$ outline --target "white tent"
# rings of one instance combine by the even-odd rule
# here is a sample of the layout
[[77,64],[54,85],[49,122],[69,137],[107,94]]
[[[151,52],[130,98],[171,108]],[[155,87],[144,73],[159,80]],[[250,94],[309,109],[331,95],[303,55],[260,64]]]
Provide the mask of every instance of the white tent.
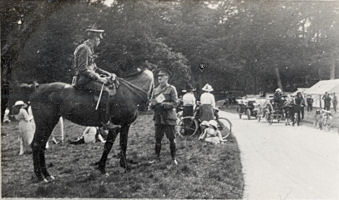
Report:
[[318,82],[311,87],[305,90],[305,92],[307,95],[311,95],[314,100],[314,106],[316,107],[320,107],[324,104],[323,103],[321,100],[322,96],[327,92],[329,93],[331,97],[333,97],[333,93],[339,94],[339,79],[334,79],[332,80],[323,80]]
[[309,88],[297,88],[297,90],[290,95],[295,96],[296,96],[298,92],[304,93],[306,89],[307,90]]

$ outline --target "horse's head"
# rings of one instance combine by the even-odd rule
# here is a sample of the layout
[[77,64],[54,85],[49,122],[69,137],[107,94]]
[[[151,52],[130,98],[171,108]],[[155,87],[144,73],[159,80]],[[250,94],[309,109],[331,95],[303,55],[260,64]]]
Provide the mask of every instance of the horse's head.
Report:
[[153,72],[148,69],[144,69],[144,70],[138,72],[138,73],[124,77],[120,82],[130,89],[136,95],[139,107],[141,110],[147,109],[150,99],[152,98],[154,86],[154,77]]
[[20,100],[25,102],[26,104],[29,100],[30,102],[30,96],[35,90],[39,85],[37,82],[33,82],[32,84],[22,83],[12,83],[11,86],[8,102],[9,115],[13,115],[12,110],[12,108],[15,103],[15,102]]

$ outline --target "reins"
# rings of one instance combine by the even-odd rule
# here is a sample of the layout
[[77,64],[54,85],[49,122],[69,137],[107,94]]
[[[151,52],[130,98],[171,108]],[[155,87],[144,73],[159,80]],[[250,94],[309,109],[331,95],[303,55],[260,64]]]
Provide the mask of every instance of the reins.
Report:
[[[122,78],[118,78],[120,77],[117,78],[119,82],[123,84],[128,88],[134,93],[138,96],[147,101],[149,100],[148,97],[148,93],[142,89],[138,86]],[[136,92],[137,91],[139,92]]]

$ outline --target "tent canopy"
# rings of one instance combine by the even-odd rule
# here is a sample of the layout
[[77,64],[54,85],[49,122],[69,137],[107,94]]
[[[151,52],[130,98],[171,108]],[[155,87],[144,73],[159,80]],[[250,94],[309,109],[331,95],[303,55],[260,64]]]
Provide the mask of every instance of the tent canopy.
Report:
[[322,95],[326,92],[331,93],[329,94],[334,93],[339,94],[339,79],[336,79],[332,80],[323,80],[318,82],[311,87],[305,90],[306,95],[307,94]]
[[302,92],[304,92],[308,89],[310,88],[297,88],[297,90],[290,95],[295,96],[296,96],[298,92],[304,93]]

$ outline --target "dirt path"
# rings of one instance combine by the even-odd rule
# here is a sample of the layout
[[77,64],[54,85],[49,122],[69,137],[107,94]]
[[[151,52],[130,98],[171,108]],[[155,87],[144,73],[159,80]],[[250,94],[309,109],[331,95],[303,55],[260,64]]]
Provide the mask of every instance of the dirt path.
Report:
[[265,122],[259,122],[256,120],[239,119],[238,115],[224,112],[220,114],[232,120],[234,127],[234,134],[238,142],[241,153],[241,157],[245,179],[245,187],[244,198],[251,199],[274,199],[308,198],[317,199],[323,198],[330,199],[339,199],[339,133],[321,131],[310,127],[303,126],[297,127],[285,126],[283,123],[270,125]]

